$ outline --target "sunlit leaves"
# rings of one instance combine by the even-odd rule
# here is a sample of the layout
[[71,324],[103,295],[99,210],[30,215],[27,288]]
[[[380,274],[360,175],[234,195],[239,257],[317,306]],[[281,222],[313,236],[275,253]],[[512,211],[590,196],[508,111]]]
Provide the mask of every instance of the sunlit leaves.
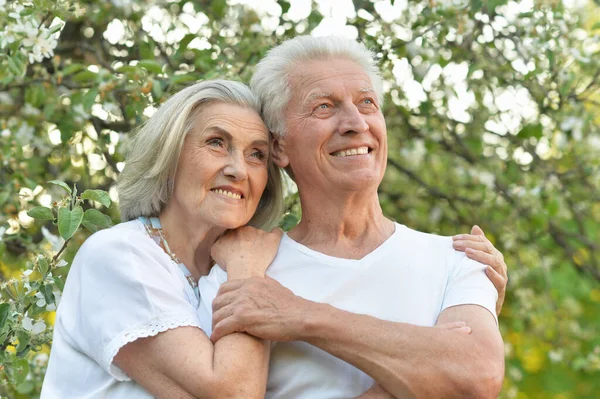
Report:
[[58,214],[58,226],[59,232],[62,238],[66,240],[72,237],[74,233],[79,226],[83,218],[84,213],[82,208],[78,206],[70,210],[67,208],[60,208]]

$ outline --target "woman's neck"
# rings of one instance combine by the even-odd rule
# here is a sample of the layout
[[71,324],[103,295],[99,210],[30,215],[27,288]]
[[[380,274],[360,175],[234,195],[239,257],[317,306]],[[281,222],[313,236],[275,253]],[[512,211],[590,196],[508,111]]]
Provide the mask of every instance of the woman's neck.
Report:
[[188,269],[195,280],[209,273],[211,265],[211,258],[210,254],[211,248],[215,241],[225,232],[224,228],[209,226],[185,215],[172,207],[167,206],[160,215],[160,220],[165,238],[172,252]]

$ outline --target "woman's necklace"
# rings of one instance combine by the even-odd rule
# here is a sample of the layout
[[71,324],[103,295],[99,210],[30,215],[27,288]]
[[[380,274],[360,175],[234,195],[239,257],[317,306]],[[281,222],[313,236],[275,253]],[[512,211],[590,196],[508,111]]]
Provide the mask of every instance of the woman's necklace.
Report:
[[186,279],[192,288],[197,298],[199,299],[199,293],[198,284],[189,270],[170,248],[163,231],[159,218],[155,217],[148,218],[144,217],[137,218],[143,223],[150,237],[159,239],[158,243],[165,252],[178,266]]

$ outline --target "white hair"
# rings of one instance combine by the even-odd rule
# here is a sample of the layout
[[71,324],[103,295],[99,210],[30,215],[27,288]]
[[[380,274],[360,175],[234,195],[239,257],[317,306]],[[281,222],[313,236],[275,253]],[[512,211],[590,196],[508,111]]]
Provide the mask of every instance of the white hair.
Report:
[[383,104],[382,81],[373,53],[363,44],[351,39],[335,36],[315,37],[304,35],[288,40],[270,50],[264,58],[257,65],[250,86],[261,102],[263,119],[271,132],[281,136],[286,133],[285,114],[286,108],[291,98],[291,90],[290,77],[294,66],[306,61],[319,60],[330,60],[336,58],[346,59],[355,62],[362,67],[371,80],[380,103]]
[[[202,108],[211,103],[221,102],[251,109],[260,114],[260,104],[253,92],[243,83],[224,80],[210,80],[194,84],[176,93],[163,103],[156,112],[140,128],[130,144],[130,148],[125,167],[118,177],[117,187],[121,216],[122,220],[131,220],[141,216],[158,216],[171,197],[173,190],[173,183],[185,137],[193,129]],[[269,158],[267,185],[254,216],[250,222],[254,227],[270,228],[276,224],[283,212],[283,195],[280,169]]]

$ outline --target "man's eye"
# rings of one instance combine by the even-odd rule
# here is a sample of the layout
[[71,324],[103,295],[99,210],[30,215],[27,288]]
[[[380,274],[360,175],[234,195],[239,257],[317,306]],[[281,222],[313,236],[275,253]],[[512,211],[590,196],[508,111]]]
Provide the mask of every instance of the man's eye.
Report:
[[317,107],[320,109],[326,109],[330,108],[330,105],[328,104],[323,103],[325,104],[321,104]]
[[374,102],[372,99],[368,98],[364,100],[364,103],[371,105],[375,103]]

